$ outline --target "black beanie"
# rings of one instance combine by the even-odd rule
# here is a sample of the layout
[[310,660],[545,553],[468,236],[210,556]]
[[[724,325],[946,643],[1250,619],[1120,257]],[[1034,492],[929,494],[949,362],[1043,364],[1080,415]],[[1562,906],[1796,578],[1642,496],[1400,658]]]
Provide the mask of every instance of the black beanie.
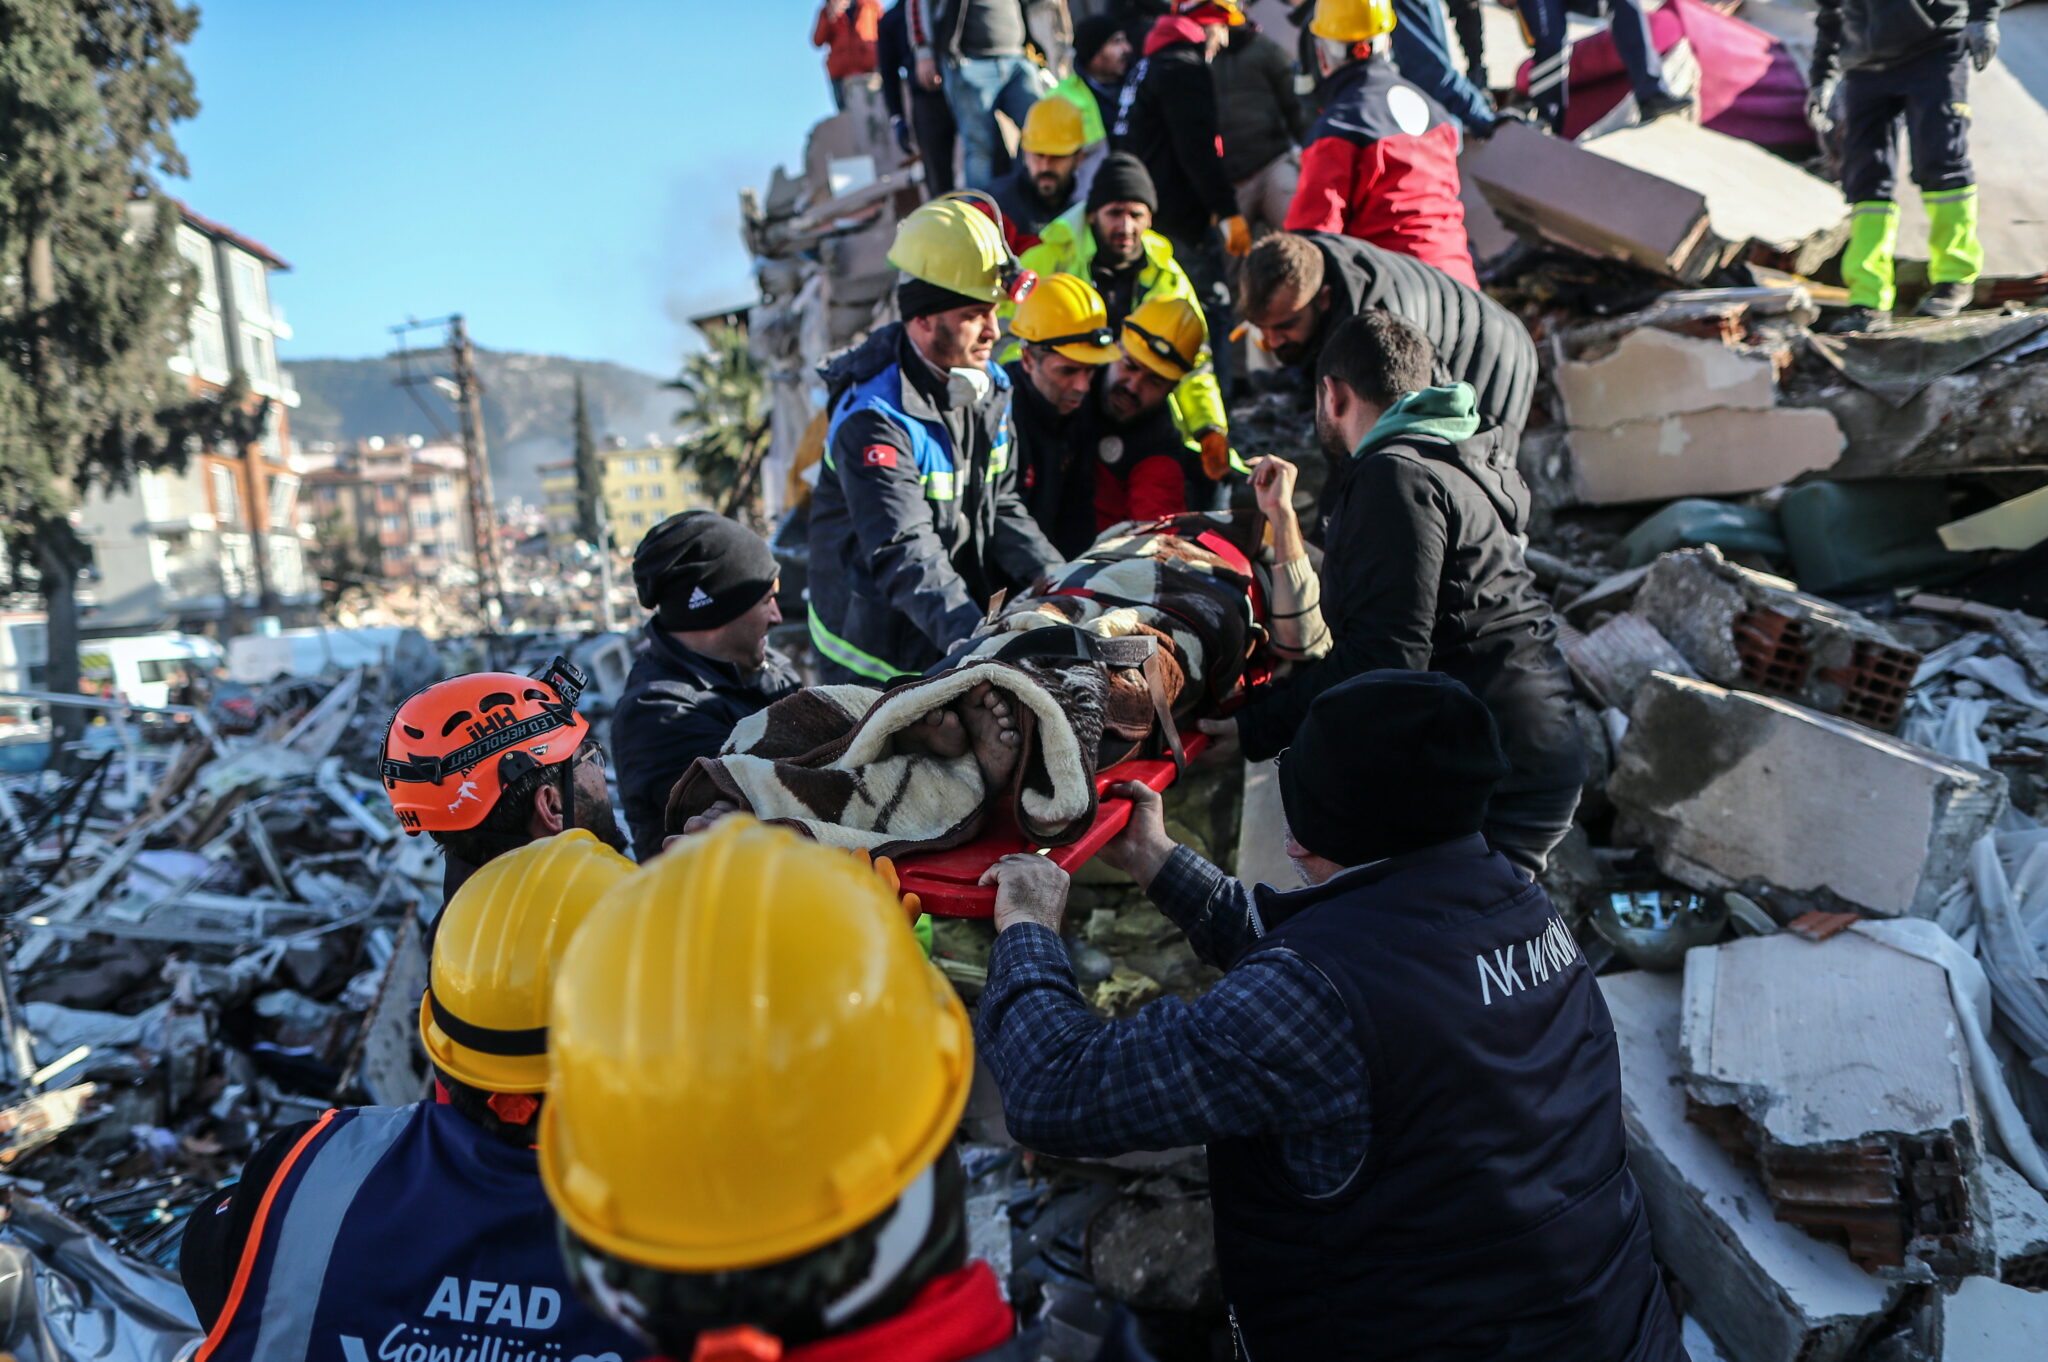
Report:
[[905,277],[896,289],[900,317],[906,321],[962,307],[985,307],[989,305],[988,300],[975,298],[914,277]]
[[1157,192],[1152,176],[1143,162],[1129,152],[1116,152],[1107,157],[1098,168],[1093,179],[1086,205],[1086,212],[1091,215],[1105,205],[1120,202],[1139,202],[1156,213],[1158,205]]
[[1284,813],[1296,843],[1340,865],[1354,866],[1414,851],[1480,831],[1493,788],[1509,771],[1489,709],[1460,682],[1439,673],[1386,670],[1356,675],[1319,695],[1278,765]]
[[1091,16],[1076,23],[1073,30],[1073,62],[1076,69],[1085,69],[1104,46],[1121,30],[1117,20],[1107,14]]
[[759,604],[771,591],[779,570],[769,546],[758,534],[734,521],[707,510],[693,510],[667,518],[649,530],[634,552],[633,576],[640,605],[654,612],[661,627],[675,632],[714,629],[733,620]]

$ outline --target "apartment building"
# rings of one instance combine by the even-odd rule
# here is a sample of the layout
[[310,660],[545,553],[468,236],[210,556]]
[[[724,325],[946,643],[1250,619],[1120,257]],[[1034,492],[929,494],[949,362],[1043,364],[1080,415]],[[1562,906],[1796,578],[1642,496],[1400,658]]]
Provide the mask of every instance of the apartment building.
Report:
[[371,437],[350,448],[313,450],[305,453],[306,512],[317,536],[342,535],[376,556],[372,566],[386,578],[450,584],[474,580],[474,563],[468,519],[468,479],[463,448],[451,443],[430,443],[418,435],[393,439]]
[[[604,496],[615,542],[629,552],[647,530],[672,514],[709,505],[694,475],[679,467],[673,447],[623,448],[623,441],[613,440],[614,447],[601,451]],[[577,486],[573,459],[540,465],[549,536],[558,547],[577,537]]]

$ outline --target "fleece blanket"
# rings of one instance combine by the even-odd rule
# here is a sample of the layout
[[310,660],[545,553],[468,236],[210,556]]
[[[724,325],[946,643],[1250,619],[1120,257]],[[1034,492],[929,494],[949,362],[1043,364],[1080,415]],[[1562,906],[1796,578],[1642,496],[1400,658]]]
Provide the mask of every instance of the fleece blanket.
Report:
[[[994,817],[1008,818],[1028,841],[1047,847],[1075,840],[1094,819],[1096,771],[1145,750],[1178,752],[1177,729],[1208,713],[1233,688],[1262,632],[1254,616],[1249,558],[1259,530],[1252,517],[1193,516],[1113,527],[1079,558],[1054,570],[1035,590],[994,609],[985,624],[935,672],[880,691],[858,686],[814,686],[777,702],[739,724],[717,758],[698,760],[673,790],[666,815],[670,832],[721,799],[831,845],[890,855],[955,846],[980,834]],[[1021,741],[1015,771],[996,784],[975,752],[945,757],[898,742],[901,734],[986,683],[1008,696]]]

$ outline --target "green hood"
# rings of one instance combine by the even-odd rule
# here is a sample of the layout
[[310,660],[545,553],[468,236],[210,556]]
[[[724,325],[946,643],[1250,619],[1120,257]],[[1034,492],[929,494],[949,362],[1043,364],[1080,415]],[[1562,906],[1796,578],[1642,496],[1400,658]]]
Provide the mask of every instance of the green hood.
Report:
[[1410,436],[1434,437],[1454,445],[1471,439],[1481,427],[1474,388],[1469,383],[1460,382],[1452,385],[1428,388],[1404,394],[1370,430],[1353,453],[1353,457],[1360,457],[1399,438]]

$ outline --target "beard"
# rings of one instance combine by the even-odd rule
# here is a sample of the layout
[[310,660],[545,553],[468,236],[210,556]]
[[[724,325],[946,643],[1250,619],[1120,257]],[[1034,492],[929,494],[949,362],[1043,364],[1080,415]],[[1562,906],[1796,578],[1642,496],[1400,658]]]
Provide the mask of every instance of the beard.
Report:
[[1325,414],[1319,403],[1315,418],[1315,430],[1320,447],[1327,458],[1332,461],[1340,461],[1349,455],[1351,451],[1343,435]]
[[586,810],[591,801],[579,798],[577,826],[592,833],[599,841],[622,855],[629,854],[629,843],[618,823],[608,796]]

